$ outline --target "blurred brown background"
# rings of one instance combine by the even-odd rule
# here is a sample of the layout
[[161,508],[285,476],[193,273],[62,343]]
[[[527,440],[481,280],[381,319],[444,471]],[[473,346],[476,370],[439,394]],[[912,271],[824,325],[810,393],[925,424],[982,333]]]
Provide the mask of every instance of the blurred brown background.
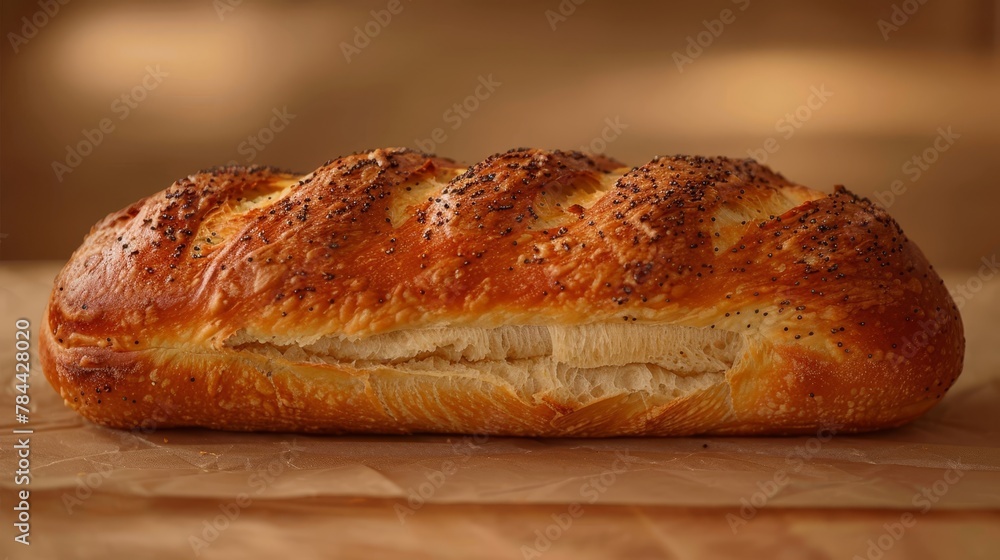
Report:
[[996,187],[1000,141],[1000,7],[991,0],[905,0],[814,2],[739,0],[684,2],[569,0],[470,2],[447,1],[297,2],[213,0],[163,2],[2,1],[0,193],[0,260],[66,259],[96,220],[197,170],[226,162],[257,163],[307,171],[338,155],[378,146],[421,147],[470,162],[515,146],[601,149],[631,164],[642,164],[656,154],[755,155],[794,181],[827,190],[837,183],[882,202],[938,266],[973,266],[1000,245],[1000,192]]

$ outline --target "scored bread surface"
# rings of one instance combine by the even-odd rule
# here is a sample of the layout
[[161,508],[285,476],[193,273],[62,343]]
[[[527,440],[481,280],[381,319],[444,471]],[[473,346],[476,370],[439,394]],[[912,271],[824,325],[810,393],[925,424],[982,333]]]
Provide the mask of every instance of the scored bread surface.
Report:
[[751,160],[673,156],[630,169],[607,157],[532,149],[510,150],[470,167],[405,149],[378,149],[334,160],[304,176],[263,168],[219,168],[195,174],[97,223],[57,278],[41,335],[44,372],[69,406],[95,422],[119,428],[193,426],[235,430],[404,433],[435,432],[565,436],[812,433],[823,427],[859,432],[905,424],[937,403],[961,372],[965,344],[958,310],[925,257],[883,210],[841,188],[831,195],[799,186]]

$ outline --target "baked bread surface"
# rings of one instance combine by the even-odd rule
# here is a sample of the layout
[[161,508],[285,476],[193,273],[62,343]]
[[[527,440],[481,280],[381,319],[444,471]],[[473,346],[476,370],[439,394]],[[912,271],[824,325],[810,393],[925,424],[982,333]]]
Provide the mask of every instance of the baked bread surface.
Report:
[[848,433],[897,426],[912,420],[937,403],[962,370],[964,341],[958,309],[926,258],[883,210],[842,188],[830,195],[799,186],[751,160],[679,156],[658,158],[632,170],[607,157],[532,149],[510,150],[468,168],[449,160],[404,149],[378,149],[334,160],[304,176],[263,168],[218,168],[190,176],[96,224],[57,278],[42,329],[42,360],[47,377],[69,406],[95,422],[117,428],[197,426],[230,430],[403,433],[432,432],[543,436],[576,436],[813,433],[824,427]]

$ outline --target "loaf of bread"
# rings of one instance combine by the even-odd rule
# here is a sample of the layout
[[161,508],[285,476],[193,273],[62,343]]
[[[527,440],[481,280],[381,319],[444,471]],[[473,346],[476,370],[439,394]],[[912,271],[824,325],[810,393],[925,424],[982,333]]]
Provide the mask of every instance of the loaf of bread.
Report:
[[191,176],[97,223],[56,279],[41,332],[43,365],[48,378],[68,405],[96,423],[119,428],[197,426],[218,429],[334,433],[471,433],[536,436],[591,436],[723,434],[808,434],[825,427],[852,432],[899,426],[919,416],[940,400],[962,370],[964,341],[959,313],[939,276],[886,212],[841,187],[830,195],[799,186],[751,160],[672,156],[630,169],[605,156],[518,148],[470,166],[404,149],[378,149],[333,160],[306,176],[261,167],[212,169]]

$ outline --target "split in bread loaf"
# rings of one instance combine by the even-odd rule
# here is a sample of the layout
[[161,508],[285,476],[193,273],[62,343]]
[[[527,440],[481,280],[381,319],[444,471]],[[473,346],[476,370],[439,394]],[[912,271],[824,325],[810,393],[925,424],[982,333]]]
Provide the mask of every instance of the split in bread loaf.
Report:
[[829,195],[797,185],[751,160],[674,156],[629,169],[610,157],[522,148],[493,156],[471,167],[405,149],[378,149],[333,160],[306,176],[265,168],[219,168],[192,175],[96,224],[55,281],[42,332],[42,359],[47,376],[69,406],[95,422],[119,428],[194,426],[232,430],[395,433],[436,432],[547,436],[579,436],[809,433],[831,425],[844,432],[884,428],[908,423],[938,402],[962,370],[964,340],[958,310],[931,265],[885,211],[841,188]]

